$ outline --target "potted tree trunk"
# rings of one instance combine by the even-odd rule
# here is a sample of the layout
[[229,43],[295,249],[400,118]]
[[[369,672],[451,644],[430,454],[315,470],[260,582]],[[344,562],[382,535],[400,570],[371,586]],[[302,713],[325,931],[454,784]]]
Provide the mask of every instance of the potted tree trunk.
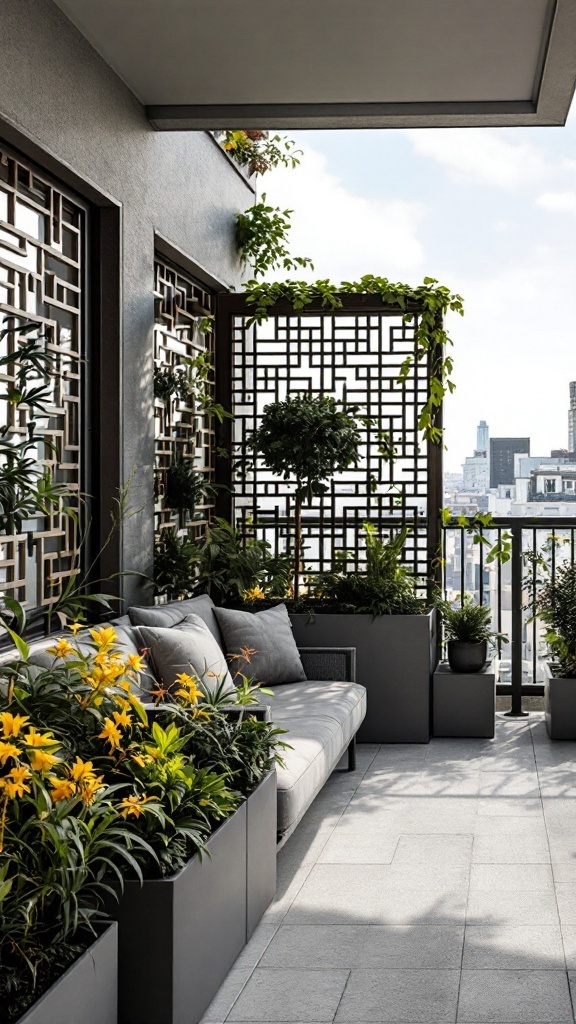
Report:
[[553,578],[542,587],[538,596],[535,609],[536,615],[546,626],[545,638],[550,654],[550,660],[544,664],[545,707],[545,718],[548,735],[553,739],[576,740],[576,565],[566,564],[557,569]]

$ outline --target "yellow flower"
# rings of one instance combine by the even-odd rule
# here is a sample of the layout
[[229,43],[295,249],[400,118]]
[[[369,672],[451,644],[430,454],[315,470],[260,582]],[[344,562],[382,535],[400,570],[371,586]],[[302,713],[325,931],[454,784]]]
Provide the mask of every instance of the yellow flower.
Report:
[[93,769],[93,761],[84,762],[77,756],[75,763],[70,769],[70,774],[73,780],[79,782],[96,777]]
[[117,640],[116,630],[112,626],[108,627],[101,627],[97,629],[90,629],[89,632],[95,644],[98,648],[109,647]]
[[265,599],[265,594],[259,586],[255,586],[244,592],[244,600],[249,602],[257,600],[261,600]]
[[114,720],[117,726],[122,727],[126,727],[130,726],[132,722],[132,718],[130,714],[125,710],[121,712],[114,712],[113,714]]
[[210,714],[206,711],[198,708],[194,708],[192,716],[195,719],[203,719],[210,720]]
[[3,785],[9,798],[21,797],[26,793],[30,793],[30,787],[26,784],[27,780],[31,778],[31,773],[29,769],[25,767],[14,767],[3,780]]
[[139,672],[143,671],[146,667],[146,663],[144,659],[141,655],[129,654],[127,661],[127,666],[135,672]]
[[22,728],[27,724],[29,720],[28,716],[24,716],[19,714],[13,715],[8,712],[2,712],[0,715],[0,722],[2,726],[4,737],[14,736],[15,738],[19,734]]
[[78,653],[68,639],[64,638],[61,638],[56,645],[46,649],[48,653],[53,655],[58,658],[63,658]]
[[180,684],[180,688],[176,690],[176,694],[186,701],[194,704],[204,696],[203,691],[198,687],[197,682],[193,677],[185,673],[180,673],[175,678],[175,682]]
[[149,755],[135,754],[132,756],[132,760],[136,762],[140,767],[144,767],[150,763],[152,759]]
[[37,731],[35,727],[31,727],[29,731],[23,736],[21,741],[28,747],[38,748],[49,747],[57,747],[60,745],[58,740],[56,740],[51,732],[41,733]]
[[0,764],[4,766],[9,758],[17,758],[22,752],[20,748],[13,743],[2,741],[0,741]]
[[107,741],[110,745],[110,751],[121,747],[121,734],[118,727],[110,718],[106,717],[104,728],[100,734],[98,734],[98,738],[101,738]]
[[83,628],[81,623],[77,622],[73,622],[75,623],[68,624],[68,628],[75,637],[79,631]]
[[68,779],[59,779],[55,777],[50,777],[51,789],[50,794],[53,801],[56,802],[69,799],[75,795],[76,788],[73,782]]
[[140,797],[136,795],[132,795],[122,800],[120,805],[122,808],[121,815],[126,818],[131,815],[138,818],[143,814],[143,807],[153,799],[153,797]]
[[39,749],[35,749],[30,758],[30,765],[33,770],[42,773],[47,771],[58,763],[59,759],[45,750]]
[[90,806],[98,792],[102,791],[106,788],[104,783],[103,776],[98,776],[86,781],[82,786],[81,791],[81,797],[86,806]]

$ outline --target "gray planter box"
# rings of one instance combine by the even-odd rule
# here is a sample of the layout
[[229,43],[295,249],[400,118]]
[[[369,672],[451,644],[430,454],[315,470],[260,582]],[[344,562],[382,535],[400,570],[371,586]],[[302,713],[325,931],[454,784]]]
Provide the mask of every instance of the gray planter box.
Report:
[[452,671],[447,663],[440,664],[435,671],[433,679],[433,734],[437,737],[493,738],[495,733],[495,712],[496,694],[495,675],[492,669],[492,663],[488,662],[480,673],[457,673]]
[[17,1024],[117,1024],[118,942],[118,925],[112,921],[93,943],[19,1020]]
[[263,915],[274,897],[276,890],[277,799],[277,776],[274,768],[248,798],[246,807],[247,813],[247,900],[246,939],[249,940]]
[[436,664],[436,614],[432,612],[427,615],[385,616],[374,618],[368,614],[315,614],[313,621],[307,614],[291,615],[295,639],[299,646],[356,647],[356,680],[367,689],[367,715],[357,735],[358,742],[375,743],[408,743],[429,742],[431,719],[431,676]]
[[246,840],[247,812],[245,803],[210,836],[203,858],[196,856],[176,875],[167,879],[145,881],[142,887],[136,882],[128,881],[117,911],[119,925],[119,1024],[197,1024],[246,942],[247,902],[246,896],[247,878]]
[[568,679],[554,676],[554,665],[544,662],[544,675],[545,719],[548,736],[552,739],[559,740],[576,740],[576,679]]

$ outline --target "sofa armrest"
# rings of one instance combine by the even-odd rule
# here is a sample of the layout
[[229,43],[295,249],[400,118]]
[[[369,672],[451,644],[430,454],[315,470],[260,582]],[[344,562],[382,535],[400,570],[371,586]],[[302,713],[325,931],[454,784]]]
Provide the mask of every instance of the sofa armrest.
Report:
[[356,674],[356,649],[352,647],[325,648],[317,647],[298,648],[306,676],[310,679],[324,681],[338,681],[355,682]]

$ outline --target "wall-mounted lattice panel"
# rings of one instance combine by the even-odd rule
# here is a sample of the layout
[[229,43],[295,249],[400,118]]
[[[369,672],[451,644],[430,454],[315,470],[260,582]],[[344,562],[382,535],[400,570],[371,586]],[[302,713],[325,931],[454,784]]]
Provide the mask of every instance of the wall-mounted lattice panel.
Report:
[[[169,507],[166,498],[169,467],[178,463],[189,465],[210,484],[214,481],[214,426],[210,417],[202,413],[193,400],[173,395],[167,399],[155,398],[156,438],[155,493],[155,528],[157,537],[163,529],[175,527],[181,532],[200,539],[203,535],[214,504],[209,496],[197,503],[193,511],[181,512]],[[206,351],[214,364],[215,332],[201,333],[199,327],[206,314],[213,314],[213,297],[202,286],[180,270],[158,258],[155,264],[155,369],[182,371],[186,359],[194,359]],[[213,373],[206,387],[211,398],[214,392]]]
[[[87,211],[56,187],[54,183],[6,150],[0,147],[0,329],[32,321],[37,323],[53,361],[45,383],[51,388],[46,417],[35,413],[36,433],[44,435],[54,446],[53,450],[39,442],[37,452],[39,463],[51,468],[56,482],[66,484],[72,495],[66,504],[78,510],[78,496],[83,487],[83,461],[82,452],[83,410],[82,382],[85,353],[83,298],[85,271],[85,236]],[[48,606],[66,584],[77,566],[78,528],[71,517],[57,512],[28,521],[21,535],[0,536],[0,591],[20,601],[29,610]],[[26,438],[31,417],[28,407],[11,403],[7,398],[17,365],[7,364],[0,375],[0,423],[14,439]],[[12,334],[3,343],[3,355],[19,349],[16,339]]]
[[[254,518],[249,528],[268,539],[276,550],[283,551],[290,547],[294,508],[294,485],[270,474],[259,459],[254,464],[247,442],[267,403],[301,392],[329,394],[350,406],[360,406],[360,412],[374,420],[374,426],[364,430],[359,466],[337,475],[324,497],[315,499],[312,507],[303,509],[304,563],[315,572],[330,568],[335,550],[350,550],[360,567],[364,559],[363,545],[359,543],[362,523],[369,519],[384,532],[407,525],[411,528],[405,548],[405,560],[423,584],[429,577],[429,486],[432,472],[427,444],[422,442],[417,422],[428,395],[428,368],[425,361],[416,361],[405,383],[399,386],[398,375],[403,360],[414,353],[417,318],[410,324],[403,324],[400,316],[378,311],[364,314],[322,312],[316,315],[271,316],[263,325],[247,328],[245,314],[232,317],[233,367],[232,371],[234,474],[234,513],[237,520]],[[388,461],[381,455],[379,433],[383,432],[396,450],[395,462]]]

